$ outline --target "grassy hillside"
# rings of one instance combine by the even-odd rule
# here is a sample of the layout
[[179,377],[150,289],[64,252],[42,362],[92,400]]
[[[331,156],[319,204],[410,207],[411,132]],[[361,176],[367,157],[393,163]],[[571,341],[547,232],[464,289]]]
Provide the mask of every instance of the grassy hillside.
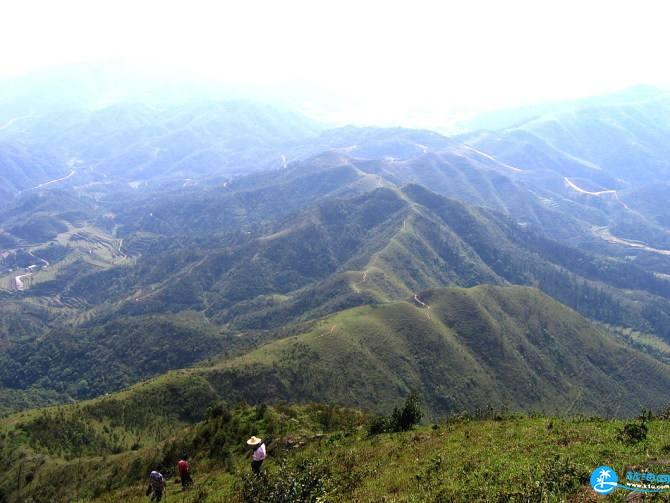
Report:
[[[85,402],[16,414],[0,419],[0,456],[7,467],[0,476],[0,501],[142,501],[146,474],[158,465],[170,476],[170,498],[180,501],[278,501],[276,494],[291,494],[286,501],[374,501],[383,496],[398,501],[495,501],[588,498],[587,476],[596,465],[609,464],[622,472],[625,467],[662,461],[670,443],[670,423],[661,419],[647,423],[649,439],[637,444],[620,435],[624,422],[569,417],[578,412],[631,416],[642,407],[661,409],[670,386],[670,366],[630,347],[534,288],[480,286],[468,289],[431,289],[405,301],[352,308],[284,334],[282,338],[212,366],[173,371],[124,391]],[[412,389],[423,396],[425,418],[439,423],[410,432],[368,436],[370,413],[389,413]],[[249,471],[244,439],[253,433],[275,438],[260,494],[275,494],[258,500],[259,489],[245,474]],[[191,453],[197,487],[182,496],[173,481],[175,459],[184,451]],[[359,406],[365,413],[332,405],[265,405],[287,399],[296,402],[332,402]],[[531,411],[563,418],[496,415],[491,407]]]
[[87,500],[118,489],[123,489],[143,479],[147,471],[159,465],[169,476],[174,474],[173,459],[185,451],[195,454],[212,470],[228,472],[239,466],[245,452],[244,441],[251,431],[283,437],[275,446],[302,443],[306,437],[345,427],[350,430],[363,424],[367,417],[362,412],[322,405],[295,407],[286,405],[254,407],[243,405],[227,408],[220,406],[205,379],[183,375],[179,379],[165,378],[104,398],[78,404],[31,411],[0,420],[0,452],[6,468],[0,476],[0,501],[56,501]]
[[[132,422],[108,400],[127,400],[138,391],[113,398],[15,416],[0,421],[0,448],[5,468],[0,476],[0,501],[11,503],[20,501],[145,502],[146,477],[151,469],[159,468],[168,478],[168,502],[335,502],[422,501],[443,502],[498,501],[597,501],[587,481],[592,470],[601,465],[611,466],[622,476],[627,469],[657,472],[665,470],[670,442],[670,423],[665,416],[629,422],[582,417],[562,418],[486,413],[478,416],[461,415],[405,432],[369,434],[370,417],[355,410],[325,405],[209,407],[204,420],[186,425],[164,408],[135,406],[135,420],[144,417],[147,423]],[[272,439],[263,477],[250,477],[249,452],[243,442],[252,434]],[[183,494],[175,477],[175,463],[182,452],[189,452],[195,487]],[[184,405],[175,412],[207,401],[194,381],[185,394],[166,397]],[[635,427],[647,429],[641,439],[623,433]],[[623,501],[627,493],[618,489],[607,501]],[[150,429],[164,419],[168,429]],[[140,395],[150,400],[156,389]],[[48,428],[56,420],[60,428]]]
[[220,364],[204,374],[222,396],[258,401],[285,399],[306,401],[333,400],[340,403],[383,411],[411,390],[420,390],[430,413],[437,415],[490,405],[553,413],[580,412],[616,415],[630,414],[642,407],[660,407],[670,386],[670,366],[621,343],[574,312],[532,288],[480,286],[469,289],[436,289],[421,293],[416,300],[350,309],[324,319],[306,332],[274,342]]

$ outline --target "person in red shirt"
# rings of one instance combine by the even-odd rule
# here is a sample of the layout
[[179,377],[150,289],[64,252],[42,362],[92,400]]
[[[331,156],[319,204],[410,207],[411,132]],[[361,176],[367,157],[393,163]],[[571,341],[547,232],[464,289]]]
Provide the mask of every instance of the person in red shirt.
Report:
[[185,453],[181,458],[178,463],[178,470],[181,478],[182,490],[185,490],[194,483],[190,475],[190,467],[188,461],[188,457]]

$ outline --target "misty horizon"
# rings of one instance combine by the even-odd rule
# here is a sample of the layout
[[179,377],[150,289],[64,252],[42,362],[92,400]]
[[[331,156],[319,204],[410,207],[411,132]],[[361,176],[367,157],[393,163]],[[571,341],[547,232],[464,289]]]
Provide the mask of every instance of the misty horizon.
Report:
[[281,87],[260,85],[246,86],[216,79],[196,79],[189,75],[180,75],[170,79],[166,73],[162,75],[146,73],[125,63],[102,63],[98,62],[55,66],[17,76],[0,78],[0,120],[4,125],[21,117],[11,115],[23,106],[36,110],[47,110],[51,107],[71,107],[86,110],[101,110],[111,106],[131,104],[162,108],[167,108],[189,103],[238,101],[262,104],[300,113],[329,127],[396,127],[430,129],[449,136],[478,129],[480,123],[494,130],[498,124],[512,125],[552,111],[569,109],[591,104],[603,105],[629,103],[656,99],[668,92],[666,87],[640,83],[597,95],[585,94],[568,98],[533,102],[506,107],[502,106],[468,110],[456,108],[452,110],[439,110],[431,115],[421,108],[398,110],[391,106],[385,115],[376,117],[352,111],[352,103],[335,95],[328,95],[320,90],[286,86]]
[[[186,9],[178,5],[120,2],[103,8],[76,0],[41,7],[32,2],[9,6],[6,18],[13,21],[0,35],[0,43],[14,49],[0,56],[0,84],[6,90],[15,81],[24,90],[34,86],[43,100],[58,100],[61,93],[77,92],[76,80],[89,79],[88,85],[101,91],[92,101],[99,107],[130,97],[136,101],[195,99],[248,99],[286,107],[333,125],[428,127],[445,133],[461,132],[465,122],[480,114],[588,98],[622,92],[638,85],[668,89],[670,71],[660,64],[668,39],[663,23],[665,7],[661,2],[646,3],[644,10],[598,2],[583,5],[573,1],[556,5],[517,1],[503,5],[482,1],[445,6],[434,2],[392,6],[374,2],[316,6],[299,0],[277,5],[261,2],[233,6],[201,1]],[[82,91],[81,100],[92,100]]]

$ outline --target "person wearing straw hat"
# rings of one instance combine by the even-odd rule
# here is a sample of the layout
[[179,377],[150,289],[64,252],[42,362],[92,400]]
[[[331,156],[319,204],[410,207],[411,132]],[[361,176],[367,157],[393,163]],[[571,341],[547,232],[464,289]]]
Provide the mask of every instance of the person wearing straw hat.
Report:
[[247,441],[247,445],[251,446],[253,450],[252,455],[252,461],[251,465],[252,471],[255,475],[259,475],[262,464],[267,455],[266,446],[262,439],[255,436],[251,436]]

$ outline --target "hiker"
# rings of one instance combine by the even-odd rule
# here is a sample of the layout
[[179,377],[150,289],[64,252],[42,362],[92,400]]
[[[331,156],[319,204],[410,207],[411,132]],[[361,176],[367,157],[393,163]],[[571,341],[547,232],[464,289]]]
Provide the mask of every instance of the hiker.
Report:
[[181,481],[182,490],[185,490],[194,483],[190,475],[190,467],[188,461],[188,457],[185,453],[181,458],[178,463],[178,469]]
[[150,501],[155,501],[159,502],[162,498],[164,493],[166,484],[165,479],[158,469],[151,472],[149,478],[150,478],[148,490],[146,491],[146,495],[152,494],[151,495]]
[[247,444],[253,448],[251,468],[252,468],[252,472],[256,475],[259,475],[262,464],[267,455],[265,442],[261,439],[257,437],[253,436],[247,440]]

